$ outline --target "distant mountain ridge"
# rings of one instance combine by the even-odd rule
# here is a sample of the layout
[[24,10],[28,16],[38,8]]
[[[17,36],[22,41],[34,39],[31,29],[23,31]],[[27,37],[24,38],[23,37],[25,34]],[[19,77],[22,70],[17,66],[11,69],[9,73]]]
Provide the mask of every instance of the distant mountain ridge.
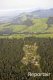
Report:
[[[19,14],[15,19],[13,19],[11,23],[14,24],[28,25],[26,26],[30,25],[28,26],[33,25],[32,21],[30,20],[34,19],[39,18],[46,18],[53,17],[53,9],[48,9],[46,10],[36,10],[31,12],[25,13],[27,12]],[[30,23],[30,24],[29,25],[29,23]]]
[[0,19],[0,23],[4,23],[9,22],[13,24],[25,24],[27,20],[30,22],[31,22],[31,19],[38,18],[44,18],[53,17],[53,8],[49,9],[41,10],[35,10],[31,12],[26,12],[20,13],[18,16],[17,13],[15,13],[17,14],[12,17],[8,16],[10,17],[3,17],[5,18],[1,17]]
[[41,10],[37,10],[30,13],[33,15],[34,15],[34,17],[42,18],[53,17],[53,8],[49,9]]

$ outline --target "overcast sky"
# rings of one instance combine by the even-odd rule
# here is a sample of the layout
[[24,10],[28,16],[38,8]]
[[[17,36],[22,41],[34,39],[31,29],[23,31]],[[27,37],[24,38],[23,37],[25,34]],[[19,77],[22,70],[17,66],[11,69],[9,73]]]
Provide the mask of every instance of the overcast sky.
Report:
[[0,15],[3,14],[5,14],[7,10],[8,11],[18,10],[23,11],[28,11],[36,9],[44,9],[53,8],[53,0],[0,0]]
[[13,10],[16,9],[20,10],[24,10],[35,9],[33,8],[38,9],[45,8],[43,9],[49,8],[53,8],[53,0],[0,0],[0,10],[11,10],[9,9]]

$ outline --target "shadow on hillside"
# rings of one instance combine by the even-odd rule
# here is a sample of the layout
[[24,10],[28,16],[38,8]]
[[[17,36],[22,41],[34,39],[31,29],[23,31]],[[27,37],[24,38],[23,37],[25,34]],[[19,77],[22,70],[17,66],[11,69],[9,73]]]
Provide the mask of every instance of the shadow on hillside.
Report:
[[[24,65],[21,61],[25,54],[24,55],[23,47],[25,44],[32,45],[33,45],[35,42],[38,47],[36,53],[41,57],[40,62],[40,66],[43,73],[45,72],[48,73],[46,72],[53,73],[53,39],[49,38],[38,38],[30,37],[28,38],[22,39],[16,40],[18,39],[0,39],[0,79],[3,80],[33,80],[31,79],[36,80],[45,80],[45,78],[44,77],[40,79],[41,78],[35,78],[29,77],[27,76],[28,72],[35,72],[36,74],[36,66],[34,69],[34,64],[32,67],[30,63],[28,65]],[[53,77],[52,76],[49,78],[46,79],[48,80],[52,80]]]

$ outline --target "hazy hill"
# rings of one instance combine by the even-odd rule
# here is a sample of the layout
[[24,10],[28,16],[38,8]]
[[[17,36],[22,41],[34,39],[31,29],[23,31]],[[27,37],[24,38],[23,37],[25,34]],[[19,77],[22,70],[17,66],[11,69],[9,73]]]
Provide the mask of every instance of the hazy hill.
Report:
[[[36,18],[49,18],[49,17],[53,17],[53,9],[47,9],[47,10],[36,10],[28,13],[22,13],[17,16],[17,17],[15,17],[15,19],[13,19],[11,23],[13,23],[13,24],[24,24],[24,25],[29,25],[29,23],[33,23],[31,22],[32,19],[36,19]],[[28,22],[27,22],[28,21]],[[30,25],[31,25],[31,24]]]
[[[48,17],[53,17],[53,8],[50,9],[46,9],[46,10],[35,10],[30,12],[19,13],[19,15],[18,15],[18,11],[17,12],[16,11],[14,13],[11,13],[11,15],[8,14],[8,16],[7,15],[3,17],[4,16],[0,17],[0,23],[6,23],[6,22],[11,22],[12,24],[23,24],[24,21],[26,21],[27,19],[30,19],[30,20],[35,18],[48,18]],[[11,16],[12,14],[13,16]],[[15,14],[16,13],[16,14]],[[14,14],[14,15],[13,14]]]
[[20,32],[36,32],[34,33],[41,32],[53,32],[53,9],[50,9],[46,10],[37,10],[30,12],[25,13],[27,12],[23,13],[20,13],[19,15],[15,14],[17,15],[12,17],[8,16],[4,17],[0,17],[0,34],[12,34]]
[[36,18],[45,18],[52,17],[53,15],[53,8],[51,9],[41,10],[37,10],[30,13]]

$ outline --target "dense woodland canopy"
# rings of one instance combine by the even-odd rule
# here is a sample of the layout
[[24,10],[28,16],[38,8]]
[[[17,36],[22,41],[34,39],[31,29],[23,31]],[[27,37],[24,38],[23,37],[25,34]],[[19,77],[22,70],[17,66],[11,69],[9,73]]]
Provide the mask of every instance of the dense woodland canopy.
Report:
[[[17,39],[0,39],[0,80],[53,80],[53,39],[49,38],[39,38],[29,37],[31,38]],[[41,69],[41,72],[51,73],[52,74],[48,77],[41,77],[43,76],[39,77],[30,77],[28,76],[28,72],[40,72]],[[33,59],[35,55],[37,61],[39,61],[40,67],[37,66],[31,63],[32,59],[33,56]],[[33,53],[29,55],[28,58],[28,59],[24,56],[28,53],[26,52],[30,52]],[[23,59],[24,57],[26,58],[26,62],[28,62],[28,63],[27,65],[23,63]],[[40,60],[38,56],[38,54],[40,56]],[[35,48],[34,46],[35,44]],[[31,59],[30,57],[31,55]]]

